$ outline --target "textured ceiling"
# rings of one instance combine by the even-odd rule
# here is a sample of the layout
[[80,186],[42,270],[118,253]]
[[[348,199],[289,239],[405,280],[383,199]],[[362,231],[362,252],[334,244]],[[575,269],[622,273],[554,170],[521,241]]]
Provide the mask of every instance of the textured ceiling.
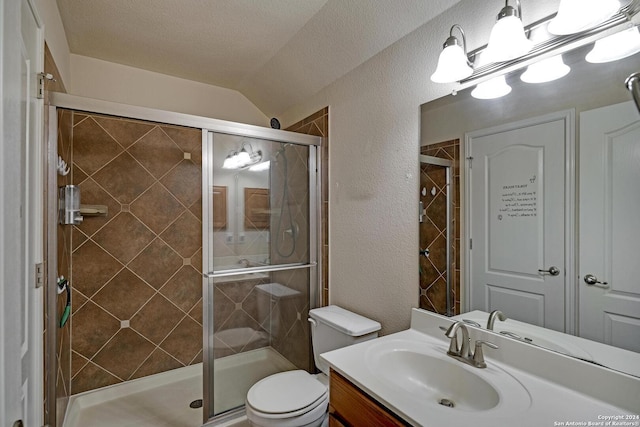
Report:
[[57,0],[70,49],[73,53],[237,90],[241,92],[268,116],[280,113],[323,88],[456,3],[450,0],[137,0]]

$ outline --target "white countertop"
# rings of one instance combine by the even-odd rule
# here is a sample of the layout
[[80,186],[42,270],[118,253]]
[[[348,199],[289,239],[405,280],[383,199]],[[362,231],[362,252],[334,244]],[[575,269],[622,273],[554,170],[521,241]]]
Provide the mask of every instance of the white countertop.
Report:
[[[473,343],[477,339],[489,340],[499,345],[499,350],[485,349],[486,369],[475,368],[446,356],[449,341],[437,327],[454,323],[450,319],[420,310],[413,310],[411,329],[320,355],[333,368],[375,399],[412,425],[421,426],[549,426],[572,425],[567,423],[603,423],[615,416],[628,416],[632,419],[617,419],[631,424],[619,424],[640,426],[640,420],[634,417],[640,413],[640,379],[612,371],[504,337],[499,337],[469,328]],[[477,411],[449,408],[419,399],[408,384],[406,388],[385,380],[385,376],[373,371],[366,357],[381,346],[392,347],[403,342],[412,342],[429,345],[433,351],[444,356],[477,376],[484,376],[490,380],[492,375],[505,372],[518,382],[528,394],[528,399],[511,400],[508,407],[509,396],[500,396],[501,403],[490,409]]]

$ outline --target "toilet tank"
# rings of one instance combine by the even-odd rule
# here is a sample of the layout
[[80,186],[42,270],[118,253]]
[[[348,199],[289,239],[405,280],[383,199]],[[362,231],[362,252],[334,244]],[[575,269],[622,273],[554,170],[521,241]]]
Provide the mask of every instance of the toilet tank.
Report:
[[381,327],[380,323],[334,305],[313,309],[309,311],[311,326],[312,342],[315,364],[321,371],[328,375],[329,373],[329,368],[328,364],[320,360],[320,354],[333,350],[376,338]]

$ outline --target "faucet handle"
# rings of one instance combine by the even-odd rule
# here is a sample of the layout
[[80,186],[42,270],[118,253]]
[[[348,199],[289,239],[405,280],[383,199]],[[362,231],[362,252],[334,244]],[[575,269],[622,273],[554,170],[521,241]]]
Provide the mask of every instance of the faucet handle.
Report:
[[473,362],[475,367],[482,368],[486,368],[486,363],[484,360],[482,345],[485,345],[493,349],[498,349],[499,347],[493,343],[482,340],[477,340],[475,343],[475,350],[473,356]]
[[498,332],[501,334],[517,340],[524,340],[522,339],[524,338],[519,335],[512,332],[503,330],[503,331]]

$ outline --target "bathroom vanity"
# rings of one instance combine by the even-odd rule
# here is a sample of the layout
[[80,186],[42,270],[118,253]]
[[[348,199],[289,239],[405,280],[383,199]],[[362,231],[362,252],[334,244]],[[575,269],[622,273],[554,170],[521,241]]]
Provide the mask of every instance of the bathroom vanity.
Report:
[[414,308],[410,329],[363,343],[326,353],[320,357],[331,365],[330,390],[330,425],[431,426],[493,426],[500,425],[543,426],[566,425],[570,422],[605,426],[607,421],[625,421],[640,426],[640,378],[615,371],[474,327],[456,327],[454,331],[468,333],[469,341],[472,355],[476,341],[486,341],[500,347],[494,350],[483,345],[486,368],[477,368],[469,358],[466,363],[449,355],[451,341],[441,329],[449,329],[456,320]]
[[329,427],[356,426],[367,425],[394,426],[404,426],[408,425],[407,423],[373,399],[344,377],[333,369],[330,374]]

